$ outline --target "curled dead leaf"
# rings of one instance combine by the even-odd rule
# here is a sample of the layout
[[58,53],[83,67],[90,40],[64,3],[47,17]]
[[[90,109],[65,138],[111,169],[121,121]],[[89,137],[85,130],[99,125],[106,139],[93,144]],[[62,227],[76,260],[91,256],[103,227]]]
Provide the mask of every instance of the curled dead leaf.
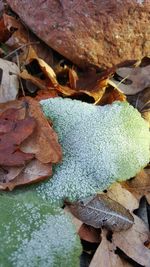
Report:
[[[43,72],[45,79],[43,80],[28,73],[27,70],[22,70],[24,71],[20,73],[20,77],[24,79],[24,80],[28,80],[30,81],[37,86],[42,90],[46,91],[46,90],[50,92],[55,90],[55,91],[64,96],[69,96],[76,97],[82,94],[87,95],[93,98],[95,104],[99,104],[102,98],[105,94],[106,87],[110,84],[109,78],[110,74],[110,72],[107,77],[103,77],[102,75],[92,71],[88,73],[84,74],[80,77],[78,77],[78,75],[76,71],[72,69],[67,68],[69,77],[69,84],[63,85],[59,84],[55,73],[51,67],[45,62],[39,58],[36,57],[36,56],[32,59],[36,59],[37,62],[40,67],[42,72]],[[110,92],[109,92],[109,88],[108,87],[109,99],[109,103],[116,100],[125,101],[126,99],[125,95],[113,84],[114,85]],[[111,92],[114,91],[113,93],[113,97],[111,97],[112,93]]]

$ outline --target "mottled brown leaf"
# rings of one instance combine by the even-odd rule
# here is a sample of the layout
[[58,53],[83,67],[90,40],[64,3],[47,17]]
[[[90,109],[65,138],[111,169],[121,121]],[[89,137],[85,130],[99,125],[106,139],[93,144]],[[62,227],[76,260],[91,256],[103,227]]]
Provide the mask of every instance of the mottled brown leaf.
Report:
[[12,180],[6,184],[0,184],[0,189],[7,189],[12,190],[17,186],[35,183],[44,180],[50,176],[52,175],[52,167],[51,163],[44,164],[37,160],[38,159],[34,159],[27,163],[26,165],[21,172],[19,172],[17,176]]
[[74,216],[75,216],[85,223],[92,226],[96,228],[99,228],[103,226],[108,229],[114,231],[119,231],[124,230],[130,228],[133,224],[133,220],[134,222],[132,215],[121,205],[115,201],[114,201],[105,195],[103,194],[99,194],[94,197],[89,198],[75,202],[70,204],[70,209]]
[[18,167],[8,167],[4,166],[6,167],[2,166],[4,167],[0,167],[0,189],[6,189],[7,187],[7,183],[8,183],[17,177],[22,170],[23,170],[24,166]]
[[107,196],[111,198],[113,200],[119,203],[131,212],[139,207],[139,204],[138,200],[134,197],[134,195],[129,192],[129,191],[122,187],[123,186],[119,183],[114,183],[107,191]]
[[32,160],[31,159],[35,156],[32,154],[26,153],[26,154],[21,151],[20,152],[19,146],[24,140],[32,134],[34,129],[36,125],[36,122],[34,118],[28,117],[28,118],[21,120],[15,121],[13,126],[11,122],[11,128],[9,132],[5,131],[5,133],[0,135],[0,165],[7,166],[17,166],[24,165],[26,161]]
[[143,266],[148,267],[150,266],[150,250],[143,244],[148,240],[149,236],[149,231],[146,226],[141,219],[136,216],[134,216],[134,225],[129,229],[125,231],[118,232],[114,232],[112,241],[115,246],[120,248],[123,252],[136,262]]
[[146,196],[146,199],[147,197],[149,201],[150,189],[150,170],[149,168],[145,168],[147,169],[141,171],[140,173],[136,175],[136,177],[128,181],[124,182],[123,181],[123,186],[128,190],[139,200],[142,198],[140,197]]
[[129,264],[129,263],[122,259],[115,253],[116,247],[112,242],[108,241],[106,236],[107,234],[108,233],[104,230],[102,230],[102,235],[101,233],[102,240],[92,259],[91,264],[90,262],[90,267],[125,267],[129,267],[133,266]]
[[62,154],[61,147],[58,142],[58,138],[57,135],[49,124],[42,111],[38,102],[31,98],[27,97],[22,100],[28,103],[28,112],[30,116],[35,118],[36,120],[36,127],[35,131],[32,136],[26,140],[21,144],[21,150],[26,153],[34,153],[36,158],[43,163],[47,163],[51,162],[52,163],[56,163],[60,161],[62,157]]

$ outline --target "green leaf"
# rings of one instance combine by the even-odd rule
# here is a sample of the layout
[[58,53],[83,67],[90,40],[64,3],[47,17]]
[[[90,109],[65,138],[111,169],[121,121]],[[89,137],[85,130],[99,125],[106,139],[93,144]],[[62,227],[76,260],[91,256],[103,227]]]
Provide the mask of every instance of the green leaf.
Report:
[[74,267],[79,266],[79,256],[81,252],[81,247],[73,225],[69,216],[64,213],[62,209],[59,208],[55,209],[51,207],[47,201],[41,199],[32,192],[14,193],[7,193],[0,194],[0,203],[1,201],[0,210],[0,238],[1,242],[0,247],[0,266],[3,267],[11,266],[18,267],[44,267],[42,266],[51,267],[56,266],[67,267],[65,266]]

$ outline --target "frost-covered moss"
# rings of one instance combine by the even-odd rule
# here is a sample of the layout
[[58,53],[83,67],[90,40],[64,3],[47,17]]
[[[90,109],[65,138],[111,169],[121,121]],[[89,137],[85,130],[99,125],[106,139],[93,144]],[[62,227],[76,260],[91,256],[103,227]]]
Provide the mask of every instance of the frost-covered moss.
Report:
[[81,251],[79,239],[75,233],[74,227],[70,220],[69,216],[65,215],[62,209],[52,209],[48,203],[35,195],[32,191],[27,193],[23,192],[19,194],[1,194],[0,199],[0,267],[60,267],[58,266],[65,267],[67,266],[72,267],[79,267],[79,258]]
[[65,198],[73,200],[93,194],[97,191],[101,191],[105,189],[115,181],[122,181],[134,176],[143,167],[149,162],[150,156],[149,148],[150,142],[150,137],[148,125],[141,117],[140,113],[126,102],[116,102],[111,105],[107,105],[103,107],[96,106],[79,101],[68,99],[56,98],[43,101],[41,103],[44,112],[46,116],[51,118],[53,122],[54,128],[58,134],[63,150],[63,162],[55,167],[53,178],[46,182],[41,184],[37,189],[38,193],[51,201],[60,201]]

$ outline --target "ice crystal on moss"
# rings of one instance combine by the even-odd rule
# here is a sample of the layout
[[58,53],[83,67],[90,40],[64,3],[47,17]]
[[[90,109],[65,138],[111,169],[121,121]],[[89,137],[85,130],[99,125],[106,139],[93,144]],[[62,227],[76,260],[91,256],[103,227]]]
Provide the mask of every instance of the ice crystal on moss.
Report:
[[126,102],[116,102],[111,105],[107,105],[102,107],[93,105],[70,99],[55,98],[41,101],[42,108],[46,116],[52,119],[55,131],[58,133],[59,139],[63,149],[63,161],[59,165],[55,167],[53,178],[46,182],[41,184],[37,189],[38,193],[51,201],[58,202],[66,198],[73,200],[93,194],[98,191],[102,191],[114,182],[128,179],[136,174],[143,167],[149,162],[150,154],[149,149],[150,141],[150,137],[148,125],[141,116],[140,113]]

